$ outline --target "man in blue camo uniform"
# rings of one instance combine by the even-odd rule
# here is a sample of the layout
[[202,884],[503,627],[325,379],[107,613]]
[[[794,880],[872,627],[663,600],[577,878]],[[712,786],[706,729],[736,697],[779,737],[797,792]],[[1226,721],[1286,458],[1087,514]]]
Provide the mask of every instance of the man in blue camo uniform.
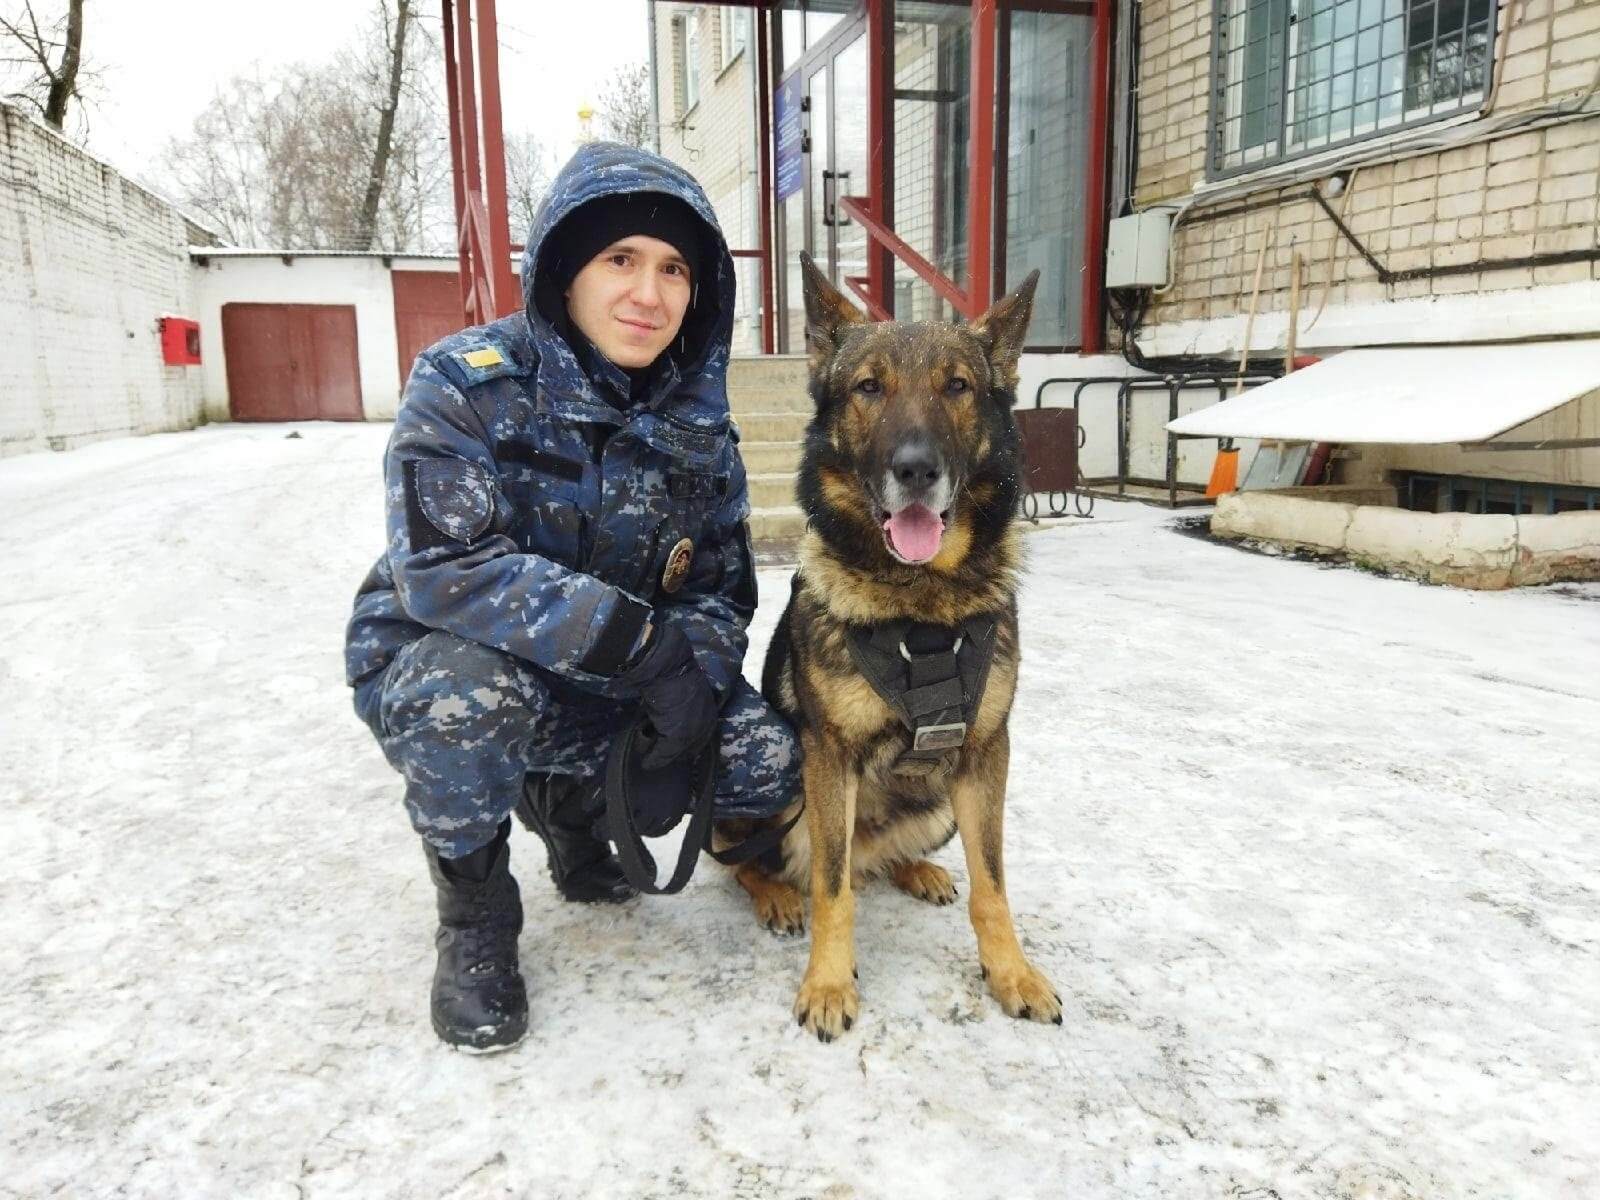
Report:
[[608,844],[591,832],[596,790],[611,738],[642,712],[655,734],[648,766],[684,760],[715,741],[717,816],[763,816],[780,810],[800,791],[798,749],[791,731],[740,674],[756,592],[746,479],[725,394],[735,296],[732,260],[702,188],[674,163],[632,148],[597,142],[581,148],[556,178],[535,220],[522,261],[524,312],[447,338],[420,354],[405,390],[385,460],[388,547],[359,590],[347,637],[347,670],[357,709],[406,781],[405,803],[436,885],[440,923],[431,1009],[435,1030],[447,1043],[481,1051],[515,1044],[527,1029],[527,998],[516,955],[523,914],[506,847],[513,811],[544,840],[555,885],[567,900],[624,900],[634,895]]

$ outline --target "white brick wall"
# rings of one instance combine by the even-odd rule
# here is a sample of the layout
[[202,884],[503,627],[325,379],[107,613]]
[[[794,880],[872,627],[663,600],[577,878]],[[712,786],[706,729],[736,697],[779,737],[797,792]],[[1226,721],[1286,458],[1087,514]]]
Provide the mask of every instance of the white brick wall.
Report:
[[0,105],[0,329],[4,329],[5,349],[0,355],[0,456],[49,449],[63,449],[106,438],[193,427],[201,421],[202,391],[200,368],[162,365],[157,319],[163,315],[195,317],[186,223],[177,211],[12,107]]
[[[657,90],[661,124],[661,154],[688,169],[706,190],[731,249],[758,249],[761,240],[755,188],[757,172],[754,144],[754,114],[751,87],[756,34],[751,26],[744,50],[727,63],[720,62],[720,22],[733,14],[717,5],[661,4],[657,16]],[[733,347],[735,355],[760,353],[760,260],[736,259],[739,297]],[[700,97],[698,103],[685,113],[680,102],[683,40],[676,35],[676,17],[698,24]]]

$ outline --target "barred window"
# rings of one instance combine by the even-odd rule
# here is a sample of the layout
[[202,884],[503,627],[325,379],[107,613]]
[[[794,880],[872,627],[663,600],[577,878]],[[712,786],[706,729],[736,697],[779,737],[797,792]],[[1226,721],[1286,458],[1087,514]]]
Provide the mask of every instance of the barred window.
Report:
[[1457,112],[1480,103],[1490,79],[1496,0],[1219,0],[1215,39],[1209,163],[1212,177],[1221,177]]

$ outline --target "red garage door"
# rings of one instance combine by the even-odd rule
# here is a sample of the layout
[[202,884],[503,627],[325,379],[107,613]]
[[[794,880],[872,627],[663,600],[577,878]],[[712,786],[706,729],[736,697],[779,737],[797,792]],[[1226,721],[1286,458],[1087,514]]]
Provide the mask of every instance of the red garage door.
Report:
[[403,387],[418,354],[439,339],[465,327],[463,305],[458,272],[393,270],[391,274],[399,357],[399,376]]
[[282,421],[315,419],[356,420],[363,419],[354,306],[232,303],[222,307],[222,329],[231,415],[238,420]]

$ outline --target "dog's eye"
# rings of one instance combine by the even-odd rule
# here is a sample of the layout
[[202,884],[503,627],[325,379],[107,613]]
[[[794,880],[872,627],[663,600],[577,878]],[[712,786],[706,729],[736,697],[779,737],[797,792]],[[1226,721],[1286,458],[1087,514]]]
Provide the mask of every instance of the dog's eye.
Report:
[[861,380],[855,385],[855,390],[866,395],[877,395],[881,393],[881,384],[874,378],[869,377]]
[[945,386],[946,392],[950,394],[959,394],[967,391],[971,388],[967,380],[959,376],[953,376],[947,382]]

